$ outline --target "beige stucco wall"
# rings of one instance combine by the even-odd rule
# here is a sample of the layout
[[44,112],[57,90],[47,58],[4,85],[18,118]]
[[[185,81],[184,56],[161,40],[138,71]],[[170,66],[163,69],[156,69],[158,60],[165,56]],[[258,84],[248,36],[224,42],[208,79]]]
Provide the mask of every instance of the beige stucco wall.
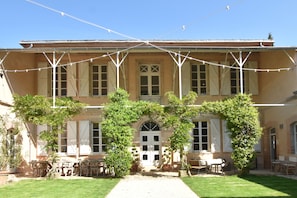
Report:
[[[278,142],[278,153],[288,155],[289,131],[290,133],[289,125],[297,119],[296,99],[292,98],[293,92],[297,90],[297,70],[292,71],[270,72],[258,72],[259,90],[259,95],[253,96],[255,103],[289,103],[294,105],[289,107],[260,107],[261,117],[261,125],[265,128],[262,143],[263,153],[269,156],[268,128],[275,127],[277,132]],[[128,91],[130,95],[130,99],[135,100],[139,100],[139,74],[138,65],[144,63],[149,63],[160,64],[160,69],[161,80],[160,84],[161,92],[161,104],[167,104],[165,93],[169,91],[174,91],[178,96],[178,69],[173,60],[168,53],[161,52],[139,53],[134,53],[130,52],[126,58],[120,68],[120,86]],[[260,52],[253,52],[247,61],[258,61],[258,67],[266,69],[288,67],[292,66],[292,63],[284,51],[280,50]],[[37,94],[37,76],[39,71],[11,72],[7,73],[8,77],[12,84],[13,92],[21,95],[28,94]],[[12,52],[7,57],[4,63],[5,69],[15,70],[37,68],[38,62],[47,62],[43,54],[26,53],[22,52]],[[235,61],[229,53],[222,52],[222,53],[191,52],[190,57],[209,61],[222,62],[226,60],[230,63]],[[81,120],[102,121],[102,110],[98,109],[86,109],[83,113],[75,117],[74,120]],[[74,62],[104,55],[99,53],[79,53],[77,54],[66,54],[60,63]],[[73,97],[91,106],[102,105],[108,101],[107,96],[99,97],[77,97]],[[222,99],[227,96],[218,95],[214,96],[207,95],[197,97],[197,104],[201,104],[204,101],[214,101]],[[143,120],[135,124],[136,131],[134,140],[136,144],[139,142],[139,127]],[[94,59],[93,63],[106,63],[112,60],[107,56],[99,59]],[[170,131],[162,131],[163,144],[166,145],[166,141],[170,134]],[[33,150],[37,145],[31,144],[31,157],[37,153]],[[1,94],[0,97],[8,98],[7,101],[11,101],[11,96]],[[287,51],[293,58],[296,51]],[[29,142],[25,132],[24,142]],[[219,155],[230,156],[226,152]],[[269,162],[269,157],[263,160]],[[238,52],[233,54],[238,57]],[[248,53],[243,53],[244,58]],[[29,159],[29,154],[24,153]],[[57,58],[61,55],[57,53]],[[29,150],[29,146],[25,149]],[[114,60],[117,57],[113,56]],[[3,56],[4,52],[0,54]],[[6,91],[5,94],[10,93]]]

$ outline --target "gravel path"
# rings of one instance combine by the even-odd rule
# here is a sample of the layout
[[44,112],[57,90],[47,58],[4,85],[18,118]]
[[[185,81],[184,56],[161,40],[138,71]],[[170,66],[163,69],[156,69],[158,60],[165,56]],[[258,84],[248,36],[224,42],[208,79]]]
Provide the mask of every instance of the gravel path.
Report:
[[120,198],[118,197],[125,198],[162,198],[198,198],[198,196],[185,184],[183,182],[179,177],[167,176],[151,176],[133,175],[129,175],[120,181],[107,196],[107,198]]

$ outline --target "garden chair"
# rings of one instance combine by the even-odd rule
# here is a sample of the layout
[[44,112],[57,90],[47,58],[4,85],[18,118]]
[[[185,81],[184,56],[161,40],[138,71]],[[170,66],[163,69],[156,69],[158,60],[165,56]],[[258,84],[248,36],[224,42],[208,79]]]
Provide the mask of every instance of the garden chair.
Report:
[[81,161],[79,165],[80,173],[79,175],[81,176],[85,175],[83,176],[89,176],[90,170],[90,164],[88,160],[85,160]]

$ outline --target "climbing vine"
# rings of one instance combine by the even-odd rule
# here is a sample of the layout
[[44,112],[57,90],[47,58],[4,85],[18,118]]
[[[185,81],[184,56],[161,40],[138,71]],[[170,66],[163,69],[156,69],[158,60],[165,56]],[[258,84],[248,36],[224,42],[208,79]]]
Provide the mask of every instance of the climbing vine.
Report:
[[43,96],[37,95],[26,95],[24,96],[14,95],[14,102],[13,111],[21,118],[26,122],[29,122],[38,125],[47,125],[49,130],[41,131],[40,138],[46,142],[45,148],[50,157],[54,156],[58,148],[58,134],[64,132],[63,127],[66,121],[72,118],[73,116],[78,114],[82,111],[84,104],[81,103],[70,98],[56,98],[56,106],[54,109],[52,106],[52,99],[47,98]]
[[214,113],[220,115],[222,119],[226,120],[230,138],[233,150],[231,157],[233,159],[235,167],[239,170],[239,175],[245,175],[249,173],[250,168],[251,164],[255,157],[255,152],[254,147],[258,142],[261,136],[262,132],[259,121],[259,114],[257,108],[251,105],[253,104],[250,96],[245,94],[239,94],[234,97],[225,100],[216,102],[204,102],[200,110],[201,113]]

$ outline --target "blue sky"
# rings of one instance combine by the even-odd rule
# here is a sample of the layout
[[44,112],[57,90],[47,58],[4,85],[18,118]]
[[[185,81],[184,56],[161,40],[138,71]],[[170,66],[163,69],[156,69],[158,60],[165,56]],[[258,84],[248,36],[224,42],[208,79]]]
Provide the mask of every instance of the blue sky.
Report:
[[[125,40],[133,38],[143,40],[193,40],[236,39],[266,39],[270,32],[275,40],[275,46],[297,46],[297,23],[296,16],[297,0],[185,0],[181,1],[175,0],[151,0],[147,1],[133,0],[108,0],[106,1],[94,0],[7,0],[2,2],[0,16],[1,19],[0,48],[20,48],[19,42],[22,40],[87,40],[91,39],[102,40]],[[112,32],[108,32],[105,28],[129,36],[129,37],[119,35]],[[41,4],[45,6],[37,5],[35,3]]]

